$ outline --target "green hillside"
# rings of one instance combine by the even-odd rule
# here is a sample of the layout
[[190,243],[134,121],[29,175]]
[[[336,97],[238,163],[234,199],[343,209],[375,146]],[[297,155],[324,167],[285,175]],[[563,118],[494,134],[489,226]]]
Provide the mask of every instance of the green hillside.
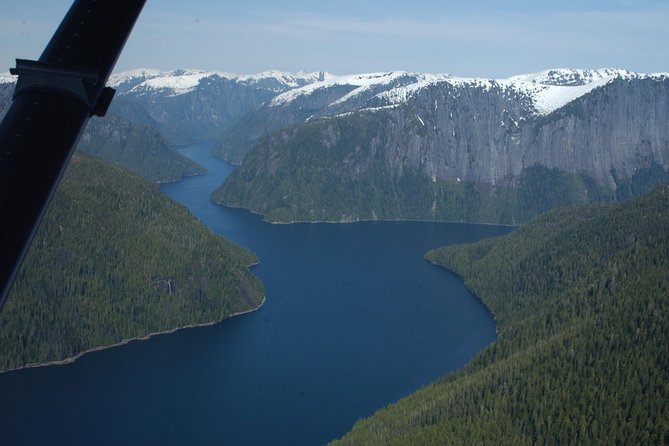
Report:
[[64,359],[94,347],[113,344],[122,340],[179,327],[222,320],[236,313],[256,308],[261,304],[264,295],[261,283],[247,268],[258,259],[254,254],[215,235],[184,208],[164,196],[156,186],[126,171],[83,154],[75,154],[51,204],[0,316],[0,371],[32,363]]
[[428,253],[428,259],[460,274],[469,288],[482,299],[496,317],[499,339],[456,374],[450,375],[364,420],[359,421],[347,436],[333,445],[435,445],[458,444],[478,445],[585,444],[669,444],[669,233],[669,187],[665,187],[623,205],[595,205],[551,212],[509,235],[469,245],[450,247]]
[[126,168],[151,181],[158,182],[167,182],[180,181],[184,176],[201,175],[207,171],[201,166],[177,152],[161,134],[154,128],[148,125],[127,119],[119,115],[111,113],[103,118],[96,118],[90,120],[83,135],[79,141],[77,149],[96,156],[110,163]]

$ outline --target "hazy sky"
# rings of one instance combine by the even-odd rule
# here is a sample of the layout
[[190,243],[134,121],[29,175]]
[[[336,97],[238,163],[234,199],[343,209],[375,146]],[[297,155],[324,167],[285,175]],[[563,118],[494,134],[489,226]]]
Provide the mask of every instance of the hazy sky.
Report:
[[[242,74],[274,69],[289,71],[328,71],[338,74],[393,70],[403,70],[471,76],[502,77],[560,67],[589,68],[610,67],[645,72],[669,71],[669,0],[523,0],[519,1],[379,0],[249,0],[239,1],[203,0],[149,0],[119,62],[116,71],[141,67],[162,69],[197,68],[223,70]],[[7,71],[17,58],[37,58],[72,2],[68,0],[0,0],[0,71]]]

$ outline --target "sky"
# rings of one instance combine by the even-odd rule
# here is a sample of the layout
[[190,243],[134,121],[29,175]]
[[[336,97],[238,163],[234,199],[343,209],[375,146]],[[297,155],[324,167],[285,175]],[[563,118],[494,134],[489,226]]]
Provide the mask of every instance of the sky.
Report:
[[[553,68],[623,68],[639,72],[669,72],[669,0],[565,0],[553,1],[531,0],[464,0],[456,2],[448,0],[246,0],[242,1],[202,0],[149,0],[114,71],[142,68],[162,69],[193,68],[248,74],[273,69],[284,71],[324,71],[340,74],[401,70],[434,73],[448,73],[458,76],[501,78]],[[0,72],[7,71],[17,58],[37,59],[73,0],[0,0]]]

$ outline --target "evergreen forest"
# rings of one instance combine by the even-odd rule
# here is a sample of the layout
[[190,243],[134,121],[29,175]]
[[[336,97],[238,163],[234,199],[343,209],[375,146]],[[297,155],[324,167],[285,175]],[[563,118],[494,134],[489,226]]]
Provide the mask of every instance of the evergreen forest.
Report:
[[486,445],[607,444],[651,445],[669,444],[669,253],[669,186],[664,186],[640,198],[619,205],[591,205],[549,212],[507,236],[484,240],[474,244],[448,247],[428,252],[427,259],[461,275],[469,289],[482,299],[496,317],[499,338],[458,372],[445,377],[369,417],[357,422],[350,433],[332,445]]
[[18,368],[28,364],[56,361],[72,357],[89,349],[180,327],[219,321],[237,313],[254,309],[261,305],[264,295],[262,284],[248,267],[258,261],[256,255],[217,236],[190,214],[187,209],[164,196],[157,186],[124,170],[81,153],[75,153],[36,235],[0,316],[0,370]]

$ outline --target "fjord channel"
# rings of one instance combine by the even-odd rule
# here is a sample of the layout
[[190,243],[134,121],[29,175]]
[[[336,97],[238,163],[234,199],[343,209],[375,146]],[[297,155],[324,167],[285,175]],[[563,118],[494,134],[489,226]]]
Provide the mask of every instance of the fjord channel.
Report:
[[477,298],[469,293],[459,278],[423,259],[429,249],[455,243],[465,243],[510,232],[509,228],[499,226],[420,222],[365,222],[341,224],[270,224],[247,211],[215,205],[208,197],[235,167],[209,156],[207,143],[182,147],[180,151],[208,169],[208,174],[161,186],[162,191],[184,205],[215,232],[258,253],[262,263],[252,268],[265,284],[266,302],[260,309],[213,326],[187,330],[90,354],[69,365],[21,370],[0,375],[0,414],[6,444],[142,444],[319,445],[344,434],[359,419],[460,367],[495,338],[494,318]]

